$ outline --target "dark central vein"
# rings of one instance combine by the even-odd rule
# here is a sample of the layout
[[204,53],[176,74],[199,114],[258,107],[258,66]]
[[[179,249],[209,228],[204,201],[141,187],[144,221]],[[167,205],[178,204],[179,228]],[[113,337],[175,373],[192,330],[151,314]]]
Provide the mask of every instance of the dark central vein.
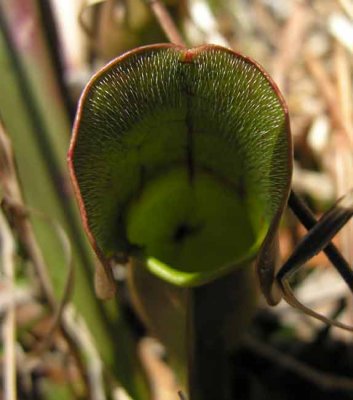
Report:
[[194,67],[194,63],[187,63],[189,64],[182,63],[180,74],[181,72],[182,91],[186,98],[186,113],[185,117],[186,135],[186,163],[190,185],[194,180],[195,171],[194,148],[194,130],[192,114],[192,99],[194,95],[188,81],[188,75],[189,69]]
[[194,136],[193,123],[191,113],[191,100],[190,95],[187,95],[187,105],[185,121],[186,127],[186,136],[187,134],[186,141],[187,144],[186,149],[186,158],[188,173],[189,180],[191,185],[193,182],[195,173],[194,152]]

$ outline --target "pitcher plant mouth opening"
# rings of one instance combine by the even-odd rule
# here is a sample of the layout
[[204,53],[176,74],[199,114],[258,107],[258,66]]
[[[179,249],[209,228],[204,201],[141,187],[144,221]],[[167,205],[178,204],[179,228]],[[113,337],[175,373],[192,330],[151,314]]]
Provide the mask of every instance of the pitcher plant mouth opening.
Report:
[[178,285],[187,286],[210,280],[221,272],[225,272],[251,260],[256,254],[266,234],[269,225],[263,219],[255,226],[250,219],[251,210],[248,209],[245,198],[238,194],[235,188],[226,185],[208,173],[196,171],[192,183],[188,180],[186,168],[178,167],[151,182],[140,195],[137,200],[130,205],[127,215],[127,235],[129,242],[139,247],[142,256],[148,269],[163,279]]
[[257,254],[267,235],[277,227],[279,218],[287,199],[291,176],[291,144],[287,109],[277,87],[263,70],[252,60],[219,46],[209,45],[189,50],[169,43],[138,48],[116,59],[96,74],[87,86],[81,98],[69,154],[71,173],[88,235],[97,253],[103,262],[118,253],[142,258],[150,271],[169,282],[183,286],[202,284],[252,260]]

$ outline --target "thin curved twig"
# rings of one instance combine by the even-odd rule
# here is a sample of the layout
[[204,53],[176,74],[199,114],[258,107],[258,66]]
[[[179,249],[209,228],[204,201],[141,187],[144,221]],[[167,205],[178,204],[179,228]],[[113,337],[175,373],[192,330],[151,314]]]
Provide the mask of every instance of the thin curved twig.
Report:
[[178,391],[178,395],[180,399],[181,400],[187,400],[186,397],[182,391],[180,391],[182,390]]
[[53,287],[49,278],[43,255],[40,248],[37,243],[33,229],[26,215],[23,211],[25,207],[21,190],[18,182],[14,158],[10,142],[5,133],[5,129],[0,119],[0,183],[2,187],[4,195],[2,205],[11,215],[14,227],[30,259],[31,259],[39,281],[41,291],[47,300],[51,309],[56,309],[56,302]]
[[249,335],[244,337],[243,342],[246,347],[258,355],[276,364],[283,369],[288,370],[319,388],[326,391],[341,390],[353,392],[353,380],[348,377],[343,377],[317,370],[302,362],[264,343]]
[[68,270],[62,297],[58,303],[56,309],[55,314],[52,319],[51,325],[43,341],[39,343],[34,351],[35,354],[38,355],[42,353],[49,347],[53,340],[54,334],[57,330],[61,328],[63,314],[65,307],[68,303],[72,293],[73,285],[74,271],[74,267],[72,251],[71,245],[68,237],[65,231],[61,226],[61,225],[47,217],[42,215],[41,213],[36,213],[39,215],[52,225],[57,234],[60,239],[63,248],[63,252],[67,260],[65,264]]
[[87,0],[85,1],[84,1],[80,9],[78,16],[78,23],[82,30],[89,38],[93,38],[94,36],[94,32],[91,28],[86,22],[84,16],[84,15],[88,9],[89,9],[93,6],[95,6],[108,0]]

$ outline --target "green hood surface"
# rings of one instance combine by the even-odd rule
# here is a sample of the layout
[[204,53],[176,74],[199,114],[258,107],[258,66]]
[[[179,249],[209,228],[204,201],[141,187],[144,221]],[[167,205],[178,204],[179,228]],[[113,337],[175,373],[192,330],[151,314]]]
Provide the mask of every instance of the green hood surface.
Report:
[[94,76],[83,93],[76,120],[69,156],[72,177],[86,228],[92,244],[103,263],[122,254],[143,259],[148,269],[166,281],[183,286],[200,285],[252,260],[258,253],[266,237],[276,228],[288,195],[291,175],[291,145],[287,110],[276,86],[259,66],[251,60],[219,46],[209,45],[189,50],[173,45],[162,44],[138,48],[114,60]]

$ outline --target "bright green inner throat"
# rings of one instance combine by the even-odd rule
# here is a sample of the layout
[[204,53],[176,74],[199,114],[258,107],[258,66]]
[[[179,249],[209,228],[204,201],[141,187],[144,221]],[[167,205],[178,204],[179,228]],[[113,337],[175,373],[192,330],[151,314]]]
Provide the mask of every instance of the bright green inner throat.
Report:
[[200,273],[206,274],[218,269],[230,267],[251,257],[252,253],[257,250],[257,243],[262,236],[260,232],[255,232],[254,228],[248,218],[249,213],[236,191],[206,173],[196,173],[192,180],[187,175],[185,168],[178,168],[152,181],[143,191],[139,198],[129,208],[127,220],[127,235],[130,242],[140,246],[147,259],[147,266],[159,275],[163,275],[165,269],[179,270],[179,279],[183,279],[183,272],[189,276],[195,272],[195,278]]

